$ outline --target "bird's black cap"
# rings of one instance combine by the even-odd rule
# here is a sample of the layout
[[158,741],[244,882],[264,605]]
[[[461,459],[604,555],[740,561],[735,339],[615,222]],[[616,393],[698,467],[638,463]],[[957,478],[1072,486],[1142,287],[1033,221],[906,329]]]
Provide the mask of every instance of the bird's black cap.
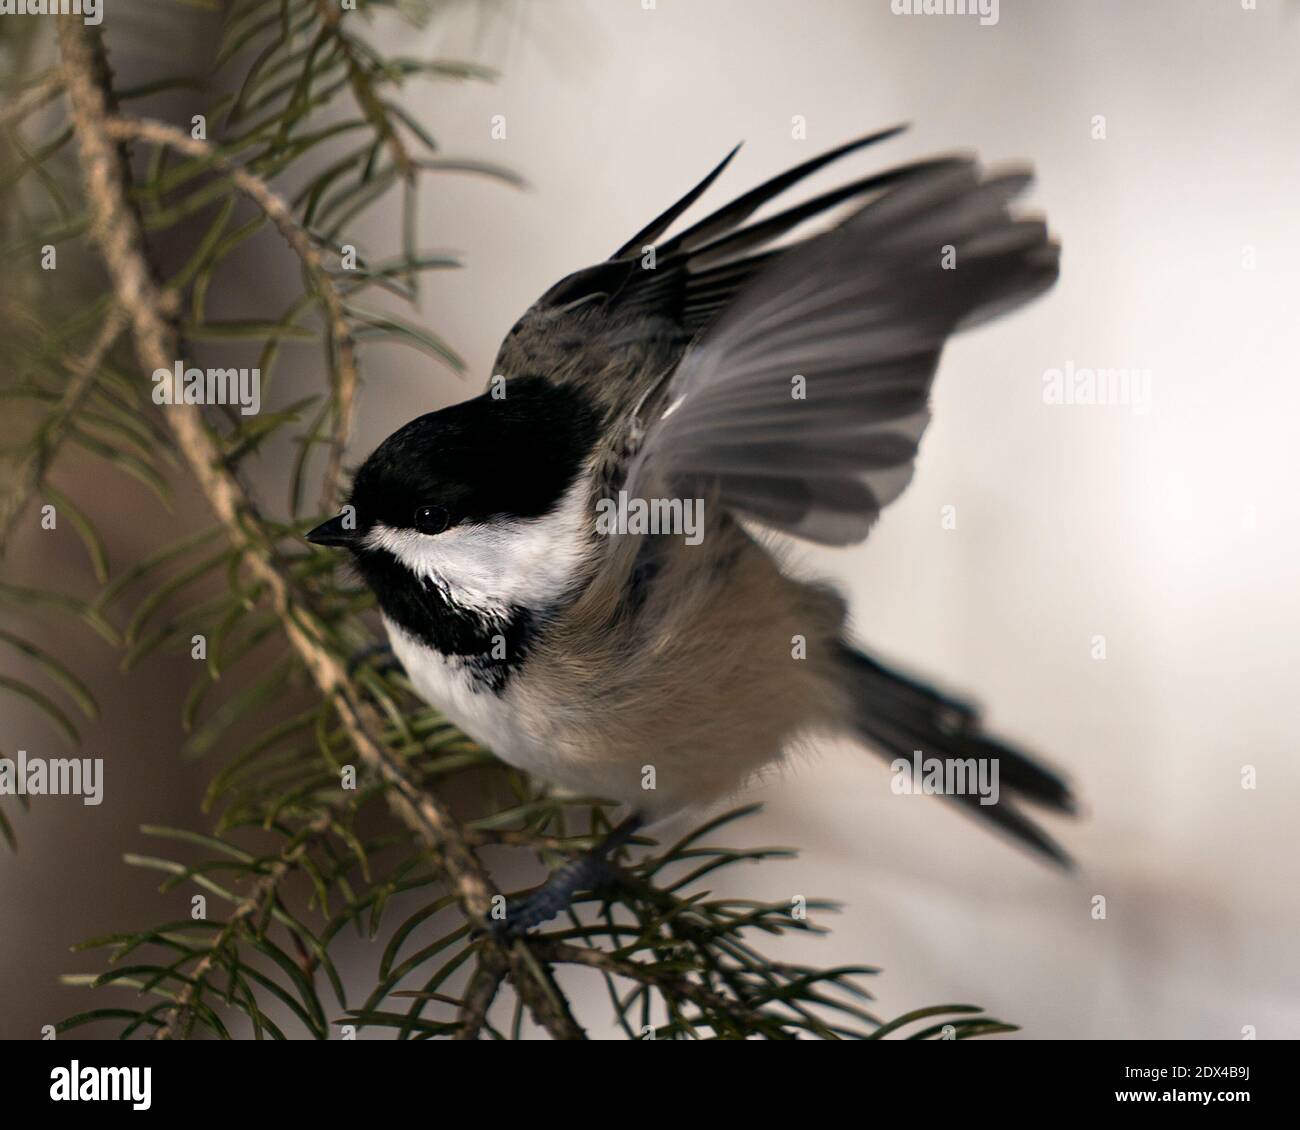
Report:
[[[432,534],[463,522],[482,522],[498,516],[531,519],[547,514],[571,484],[599,434],[596,416],[580,392],[539,378],[512,378],[502,399],[486,394],[413,420],[385,440],[357,471],[345,511],[304,534],[313,544],[350,549],[365,555],[364,539],[378,521],[393,529],[415,529]],[[424,529],[421,514],[433,510],[440,516],[436,529]]]

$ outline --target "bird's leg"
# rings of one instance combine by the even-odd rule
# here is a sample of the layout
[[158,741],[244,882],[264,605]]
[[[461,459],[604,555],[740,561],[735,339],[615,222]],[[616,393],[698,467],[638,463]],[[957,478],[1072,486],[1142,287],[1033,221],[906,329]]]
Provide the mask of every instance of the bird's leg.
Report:
[[494,928],[505,934],[519,934],[551,919],[569,907],[578,891],[597,890],[617,880],[617,871],[609,862],[609,857],[626,843],[642,825],[643,819],[634,813],[612,829],[600,843],[556,869],[543,884],[522,897],[508,900],[502,918],[493,922]]

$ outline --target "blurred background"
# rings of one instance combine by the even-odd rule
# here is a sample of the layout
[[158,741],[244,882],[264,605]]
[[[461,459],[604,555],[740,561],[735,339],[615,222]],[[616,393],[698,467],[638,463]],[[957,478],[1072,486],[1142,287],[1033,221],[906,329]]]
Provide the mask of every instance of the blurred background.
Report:
[[[878,652],[982,702],[991,726],[1065,770],[1085,804],[1081,820],[1052,828],[1079,863],[1075,876],[1052,873],[935,799],[893,796],[882,763],[857,749],[826,747],[750,792],[766,809],[727,832],[738,843],[789,843],[801,855],[720,878],[739,897],[840,899],[830,935],[789,941],[781,954],[817,962],[878,965],[872,989],[885,1016],[944,1000],[976,1002],[1037,1038],[1300,1038],[1300,759],[1300,623],[1296,313],[1300,290],[1300,6],[1278,0],[1002,1],[990,27],[974,16],[901,15],[885,0],[535,0],[529,3],[443,4],[426,28],[376,29],[375,43],[407,54],[469,58],[499,70],[496,82],[409,87],[403,102],[450,153],[504,164],[528,180],[525,191],[472,178],[442,178],[422,199],[426,241],[463,253],[467,269],[431,276],[420,313],[469,363],[463,380],[408,351],[367,351],[352,461],[409,418],[479,392],[504,331],[552,281],[609,253],[700,178],[740,139],[746,145],[710,195],[715,205],[821,150],[888,124],[912,122],[909,133],[807,184],[807,194],[877,166],[956,148],[1036,167],[1031,206],[1046,213],[1064,248],[1058,287],[1023,313],[958,339],[945,354],[914,482],[861,548],[794,552],[798,569],[832,580],[851,596],[855,634]],[[19,855],[0,854],[0,1037],[29,1038],[76,1007],[56,975],[86,965],[65,948],[87,935],[161,918],[153,880],[116,862],[140,845],[137,824],[192,824],[208,771],[175,757],[175,724],[187,674],[161,662],[126,680],[106,647],[91,680],[106,708],[85,742],[119,764],[99,809],[48,800],[21,819]],[[203,20],[143,2],[118,4],[105,22],[116,65],[129,71],[167,52],[203,55]],[[1070,366],[1149,372],[1150,404],[1048,404],[1044,374]],[[69,568],[81,550],[32,535],[10,553],[32,575]],[[123,557],[151,504],[126,493],[106,500]],[[246,300],[296,285],[293,272],[248,259]],[[35,751],[50,743],[44,722],[16,711],[5,744]],[[394,210],[372,214],[361,232],[379,244],[401,220]],[[599,1018],[605,989],[590,979],[573,984]],[[361,947],[349,961],[362,978],[374,959]]]

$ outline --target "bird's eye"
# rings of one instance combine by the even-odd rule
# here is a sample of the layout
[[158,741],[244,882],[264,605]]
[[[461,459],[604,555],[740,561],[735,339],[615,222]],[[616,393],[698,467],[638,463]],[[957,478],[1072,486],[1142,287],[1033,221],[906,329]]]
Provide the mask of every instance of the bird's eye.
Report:
[[433,505],[427,505],[417,509],[414,516],[414,526],[419,532],[429,535],[433,535],[443,532],[447,527],[449,520],[449,515],[443,508]]

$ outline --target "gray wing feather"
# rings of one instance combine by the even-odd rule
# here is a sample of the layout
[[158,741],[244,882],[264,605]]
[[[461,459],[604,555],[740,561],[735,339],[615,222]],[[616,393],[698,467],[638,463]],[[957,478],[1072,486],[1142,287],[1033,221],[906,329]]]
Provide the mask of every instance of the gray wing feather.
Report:
[[[1031,181],[1021,170],[985,177],[973,161],[962,159],[925,166],[883,192],[834,229],[790,248],[746,286],[700,342],[686,354],[666,390],[661,414],[650,423],[628,479],[632,494],[645,493],[653,482],[679,493],[708,493],[725,507],[787,533],[825,544],[849,544],[865,537],[880,510],[906,488],[925,424],[930,387],[945,340],[953,333],[1020,305],[1049,287],[1057,276],[1058,251],[1041,220],[1013,218],[1008,205]],[[956,258],[951,270],[942,263],[948,246]],[[801,376],[805,398],[795,396]]]

